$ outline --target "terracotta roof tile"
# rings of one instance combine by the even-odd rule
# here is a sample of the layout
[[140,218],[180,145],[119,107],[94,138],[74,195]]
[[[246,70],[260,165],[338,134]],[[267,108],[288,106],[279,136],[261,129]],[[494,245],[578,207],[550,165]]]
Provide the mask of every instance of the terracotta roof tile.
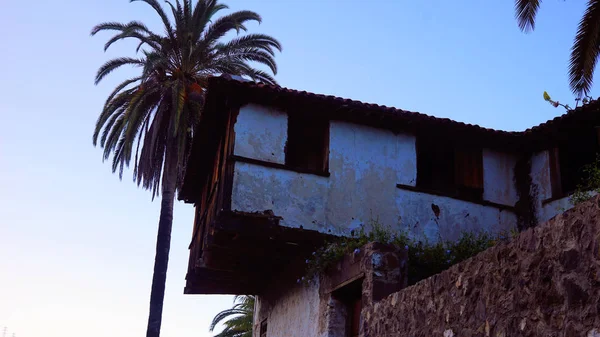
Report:
[[483,127],[477,125],[460,122],[445,118],[436,117],[420,113],[372,103],[367,103],[350,99],[327,95],[313,93],[302,90],[296,90],[278,86],[252,82],[244,82],[224,77],[213,77],[210,81],[209,91],[211,86],[229,87],[231,89],[254,90],[262,90],[264,95],[275,94],[281,94],[298,99],[301,98],[320,101],[322,103],[337,104],[345,108],[364,109],[369,110],[369,112],[399,117],[406,119],[411,119],[417,121],[424,121],[451,126],[465,127],[471,129],[478,129],[486,132],[507,135],[517,135],[519,132],[497,130]]
[[372,103],[368,103],[330,95],[319,94],[282,87],[278,85],[270,85],[248,81],[240,81],[222,76],[210,78],[209,83],[209,94],[212,88],[219,88],[234,92],[238,90],[248,93],[254,99],[262,98],[263,102],[269,102],[276,99],[283,100],[293,100],[304,99],[312,103],[337,106],[346,112],[357,112],[368,118],[378,115],[382,117],[388,117],[409,124],[423,124],[439,126],[446,128],[472,132],[490,137],[496,137],[513,140],[525,137],[529,139],[546,137],[548,133],[556,132],[570,122],[581,123],[597,117],[600,124],[600,102],[597,101],[575,109],[569,112],[523,131],[505,131],[488,128],[473,124],[456,121],[446,118],[435,117],[425,114]]

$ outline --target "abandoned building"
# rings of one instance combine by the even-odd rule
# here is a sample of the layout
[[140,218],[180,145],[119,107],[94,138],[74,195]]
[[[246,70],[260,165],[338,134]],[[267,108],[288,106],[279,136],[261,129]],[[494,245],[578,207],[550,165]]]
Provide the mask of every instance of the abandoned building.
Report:
[[377,265],[375,256],[385,256],[387,247],[372,247],[346,263],[347,267],[325,281],[308,286],[297,284],[296,279],[302,276],[305,259],[331,235],[345,235],[374,220],[398,230],[429,240],[454,240],[464,231],[487,231],[493,233],[517,228],[524,229],[546,221],[571,207],[568,196],[576,187],[583,166],[594,161],[598,147],[599,104],[592,103],[523,132],[499,131],[393,108],[221,77],[209,79],[205,110],[196,133],[179,198],[196,206],[185,294],[256,294],[255,336],[357,336],[361,308],[367,305],[359,287],[374,286],[369,301],[377,301],[403,286],[367,277],[368,271],[389,263],[390,271],[399,268],[393,258]]

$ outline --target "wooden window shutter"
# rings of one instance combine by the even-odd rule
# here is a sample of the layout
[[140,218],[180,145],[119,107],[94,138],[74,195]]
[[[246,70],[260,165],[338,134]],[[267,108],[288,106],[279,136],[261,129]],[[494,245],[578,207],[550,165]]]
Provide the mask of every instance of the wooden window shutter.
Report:
[[549,150],[549,158],[550,176],[552,193],[552,197],[558,197],[563,195],[561,179],[559,149],[556,147]]
[[455,149],[455,181],[458,186],[478,190],[483,190],[483,170],[482,149]]

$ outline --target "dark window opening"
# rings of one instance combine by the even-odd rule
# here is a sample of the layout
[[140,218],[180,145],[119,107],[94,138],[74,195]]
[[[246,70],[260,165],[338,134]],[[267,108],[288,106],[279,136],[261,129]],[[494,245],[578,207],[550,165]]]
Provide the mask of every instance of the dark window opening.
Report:
[[290,114],[288,117],[288,136],[285,153],[285,164],[296,169],[319,172],[328,172],[329,142],[329,121],[327,120],[299,114]]
[[563,197],[575,191],[577,187],[585,177],[585,173],[583,169],[586,165],[591,164],[595,161],[597,153],[599,149],[598,134],[598,129],[594,129],[570,133],[567,139],[559,142],[558,146],[549,150],[549,160],[552,195],[553,198]]
[[440,141],[434,137],[429,138],[423,137],[417,138],[417,187],[467,199],[480,200],[483,198],[483,166],[482,149],[457,146],[447,141]]
[[260,337],[266,337],[267,335],[267,321],[266,319],[262,321],[260,325]]
[[335,291],[333,295],[336,299],[343,303],[345,310],[346,324],[345,329],[346,333],[345,336],[350,337],[358,337],[359,335],[361,318],[362,302],[362,279],[353,282]]

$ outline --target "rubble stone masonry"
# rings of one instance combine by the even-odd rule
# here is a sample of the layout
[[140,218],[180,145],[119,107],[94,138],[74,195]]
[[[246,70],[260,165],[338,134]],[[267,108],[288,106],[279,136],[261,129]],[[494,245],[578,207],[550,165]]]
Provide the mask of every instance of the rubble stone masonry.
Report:
[[375,302],[369,303],[362,311],[361,335],[366,337],[395,336],[441,336],[445,337],[492,336],[498,337],[521,336],[577,336],[600,337],[600,198],[596,197],[543,224],[523,232],[509,243],[502,243],[441,273]]

